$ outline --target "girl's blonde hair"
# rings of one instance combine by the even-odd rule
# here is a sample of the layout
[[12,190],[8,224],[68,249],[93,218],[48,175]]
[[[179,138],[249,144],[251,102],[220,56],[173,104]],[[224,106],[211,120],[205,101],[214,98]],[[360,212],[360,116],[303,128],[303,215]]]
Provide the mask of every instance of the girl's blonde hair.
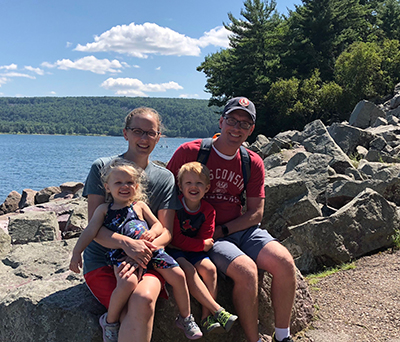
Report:
[[163,128],[160,114],[154,109],[147,107],[140,107],[133,110],[126,116],[125,121],[125,128],[130,126],[131,121],[132,117],[133,117],[140,114],[149,114],[154,117],[157,123],[157,129],[160,133],[161,132]]
[[190,162],[181,166],[181,168],[180,168],[177,176],[178,184],[181,185],[183,174],[186,172],[193,172],[200,176],[205,182],[207,186],[208,185],[210,184],[210,172],[207,166],[204,165],[198,162]]
[[[103,184],[108,183],[109,178],[113,170],[122,170],[126,172],[132,176],[134,183],[138,185],[137,189],[135,191],[134,198],[131,200],[134,202],[138,201],[142,201],[147,203],[147,196],[145,192],[146,183],[146,176],[143,170],[134,163],[130,161],[123,158],[115,158],[105,165],[101,173],[101,179]],[[106,193],[106,202],[112,202],[112,197],[110,193]]]

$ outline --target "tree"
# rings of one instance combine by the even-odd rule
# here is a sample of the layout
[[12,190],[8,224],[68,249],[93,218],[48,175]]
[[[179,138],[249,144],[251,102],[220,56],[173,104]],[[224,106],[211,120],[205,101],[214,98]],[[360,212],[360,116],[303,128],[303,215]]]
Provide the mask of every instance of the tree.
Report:
[[371,43],[355,42],[345,51],[340,55],[336,63],[335,70],[335,76],[337,83],[343,87],[347,95],[347,102],[351,107],[361,99],[372,99],[383,95],[380,89],[384,88],[383,77],[383,72],[381,69],[382,60],[383,60],[379,46],[375,43]]
[[370,23],[365,19],[368,12],[367,7],[360,5],[359,0],[302,0],[304,6],[297,6],[295,11],[290,12],[289,23],[290,28],[286,39],[289,51],[285,57],[284,63],[289,64],[294,66],[297,77],[309,77],[315,69],[319,69],[323,80],[333,80],[334,68],[336,59],[347,47],[355,41],[364,40],[370,30]]
[[238,19],[228,12],[230,23],[223,26],[232,33],[229,38],[231,47],[206,57],[204,62],[196,70],[204,72],[207,77],[206,90],[212,94],[211,104],[223,105],[228,98],[239,96],[247,96],[257,105],[263,104],[261,100],[276,76],[280,65],[279,53],[280,43],[278,27],[283,23],[283,19],[276,11],[276,1],[246,0],[240,13],[242,18]]

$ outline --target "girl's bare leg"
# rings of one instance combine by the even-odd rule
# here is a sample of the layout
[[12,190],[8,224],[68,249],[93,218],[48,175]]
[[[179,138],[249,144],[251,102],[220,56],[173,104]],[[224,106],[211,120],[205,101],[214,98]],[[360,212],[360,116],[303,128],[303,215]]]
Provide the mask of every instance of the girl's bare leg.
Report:
[[107,323],[115,323],[119,321],[121,313],[123,309],[127,303],[132,293],[135,289],[138,283],[137,273],[134,273],[128,277],[122,277],[120,276],[116,266],[114,266],[114,271],[117,281],[117,285],[111,296],[107,316]]

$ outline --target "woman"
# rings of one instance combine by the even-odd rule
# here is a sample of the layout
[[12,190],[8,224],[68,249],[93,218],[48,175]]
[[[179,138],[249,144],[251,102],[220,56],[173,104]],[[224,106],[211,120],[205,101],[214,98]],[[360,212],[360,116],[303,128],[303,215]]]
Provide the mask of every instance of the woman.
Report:
[[[145,240],[137,240],[112,232],[104,227],[101,228],[95,240],[86,249],[84,255],[84,274],[87,285],[98,300],[107,308],[111,294],[116,285],[116,279],[112,269],[107,266],[105,255],[106,248],[123,249],[128,256],[127,261],[121,272],[127,279],[139,267],[145,268],[152,255],[153,250],[165,247],[170,241],[175,211],[179,206],[174,186],[174,177],[168,170],[149,162],[149,156],[160,139],[161,129],[161,120],[159,115],[155,110],[148,108],[137,108],[127,115],[125,120],[124,137],[128,142],[128,150],[120,156],[135,163],[145,171],[148,181],[147,191],[150,207],[165,229],[161,236],[157,241],[157,246]],[[138,284],[121,315],[118,341],[150,341],[152,332],[156,300],[164,284],[162,277],[155,271],[147,271]],[[88,215],[89,221],[98,206],[105,202],[105,192],[101,182],[101,171],[105,164],[115,157],[97,159],[93,164],[85,184],[84,194],[88,199]],[[118,334],[111,326],[110,334]]]

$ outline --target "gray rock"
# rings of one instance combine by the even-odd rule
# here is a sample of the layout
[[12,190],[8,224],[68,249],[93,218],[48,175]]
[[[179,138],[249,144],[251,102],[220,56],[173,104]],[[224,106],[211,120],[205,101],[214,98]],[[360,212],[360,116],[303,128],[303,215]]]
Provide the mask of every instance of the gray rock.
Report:
[[48,202],[50,198],[52,195],[61,193],[61,191],[60,187],[52,186],[51,187],[47,187],[41,190],[36,194],[35,199],[35,203],[38,204],[44,203]]
[[20,209],[30,206],[34,205],[35,203],[35,196],[37,192],[37,191],[30,189],[24,189],[22,193],[21,199],[18,205]]
[[353,167],[350,159],[336,143],[330,135],[325,126],[321,120],[315,120],[309,124],[304,127],[304,131],[302,133],[304,139],[302,142],[302,144],[308,152],[324,154],[333,157],[329,165],[338,173],[344,173],[344,170],[349,167]]
[[329,133],[341,149],[348,155],[354,154],[357,150],[357,146],[361,146],[367,149],[369,148],[370,143],[376,136],[372,133],[356,127],[354,127],[344,123],[334,123],[329,127],[327,128]]
[[378,117],[373,124],[372,127],[377,127],[385,125],[389,124],[388,123],[388,122],[385,118],[381,117]]
[[6,199],[0,206],[0,215],[1,215],[9,213],[14,212],[19,209],[19,203],[21,199],[21,193],[20,195],[17,191],[14,191],[10,192]]
[[249,146],[248,147],[250,150],[255,152],[261,156],[262,151],[261,153],[263,147],[267,145],[269,143],[269,139],[263,135],[261,134],[260,133],[257,137],[255,142]]
[[262,159],[263,159],[273,154],[280,152],[281,150],[278,144],[274,141],[270,141],[267,145],[263,146],[261,149],[260,155]]
[[269,170],[278,166],[281,166],[286,164],[287,163],[283,160],[283,156],[282,156],[278,153],[276,154],[271,155],[264,159],[264,166],[265,170]]
[[58,226],[57,218],[54,212],[30,212],[10,217],[10,220],[8,228],[11,239],[13,244],[21,244],[29,242],[33,242],[57,240],[61,240],[61,235]]
[[344,263],[378,249],[390,246],[393,242],[392,237],[394,229],[398,227],[400,220],[395,206],[387,201],[376,192],[370,189],[366,189],[350,202],[328,218],[318,218],[290,228],[291,236],[283,242],[294,256],[296,265],[301,272],[313,272],[324,266],[331,266]]
[[385,113],[374,104],[371,102],[365,100],[361,100],[356,106],[351,114],[349,121],[349,125],[361,128],[366,128],[371,126],[375,122],[378,117],[385,117]]

